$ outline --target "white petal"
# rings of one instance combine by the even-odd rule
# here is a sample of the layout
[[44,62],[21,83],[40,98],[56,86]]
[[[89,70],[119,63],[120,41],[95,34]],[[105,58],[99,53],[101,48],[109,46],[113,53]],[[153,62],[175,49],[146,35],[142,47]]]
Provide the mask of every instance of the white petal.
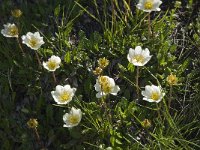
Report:
[[103,92],[98,92],[96,95],[97,98],[100,98],[104,95]]
[[136,5],[137,8],[141,10],[145,9],[144,8],[144,5],[140,3]]
[[76,92],[76,88],[72,88],[73,94]]
[[149,99],[145,97],[142,99],[149,102],[157,102],[155,100]]
[[64,91],[67,91],[72,88],[71,87],[70,85],[66,85],[62,88],[64,88]]
[[142,50],[141,46],[136,46],[135,51],[135,55],[141,54]]
[[150,52],[148,48],[147,49],[146,47],[144,51],[143,49],[142,56],[146,57],[150,56]]
[[43,62],[43,67],[48,70],[50,69],[47,67],[47,63],[45,62]]
[[99,83],[96,83],[94,86],[96,91],[101,91],[101,87]]
[[147,96],[150,97],[151,97],[152,89],[152,87],[148,85],[146,86],[145,87],[145,91]]
[[67,118],[68,120],[69,114],[67,113],[63,115],[63,121],[66,122]]
[[136,66],[144,66],[144,64],[140,62],[133,62],[133,65]]
[[151,86],[151,87],[153,91],[159,93],[159,95],[161,91],[159,87],[154,85]]
[[132,63],[131,60],[129,53],[127,56],[128,61],[131,63]]
[[119,86],[116,85],[113,89],[111,94],[113,95],[117,95],[117,94],[120,90]]
[[33,33],[29,32],[26,34],[27,38],[31,38],[33,35]]
[[131,57],[135,55],[135,50],[131,48],[129,50],[129,56]]
[[40,38],[40,33],[39,32],[35,32],[33,35],[35,36],[33,37]]
[[115,85],[115,82],[113,78],[108,78],[109,85],[112,87],[116,86]]
[[148,95],[146,91],[143,91],[141,92],[142,96],[147,97],[149,97],[149,93]]
[[51,91],[51,94],[53,98],[56,103],[60,103],[58,97],[57,92],[53,91]]
[[153,56],[149,56],[147,57],[146,57],[143,63],[143,65],[147,64],[151,58]]
[[63,89],[64,87],[60,85],[57,85],[56,88],[56,92],[60,93],[59,94],[63,92]]

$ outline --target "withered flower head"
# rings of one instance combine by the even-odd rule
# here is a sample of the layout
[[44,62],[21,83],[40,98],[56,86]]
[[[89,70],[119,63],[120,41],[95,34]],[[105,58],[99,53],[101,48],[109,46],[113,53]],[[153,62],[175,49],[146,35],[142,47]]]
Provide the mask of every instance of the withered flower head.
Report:
[[177,76],[172,74],[168,76],[167,79],[166,79],[168,84],[171,85],[177,85],[178,79],[179,78],[175,77]]
[[21,17],[22,13],[23,12],[19,9],[15,9],[11,11],[12,16],[16,18],[17,18]]
[[93,73],[96,75],[100,75],[102,73],[102,69],[100,67],[96,67],[94,71],[93,69]]
[[144,119],[141,124],[144,128],[150,128],[151,126],[151,121],[148,119]]
[[104,57],[102,59],[101,57],[98,61],[98,63],[99,67],[103,69],[104,68],[108,66],[109,64],[109,60]]
[[28,127],[31,128],[36,128],[38,126],[38,122],[37,119],[32,118],[31,117],[27,123]]

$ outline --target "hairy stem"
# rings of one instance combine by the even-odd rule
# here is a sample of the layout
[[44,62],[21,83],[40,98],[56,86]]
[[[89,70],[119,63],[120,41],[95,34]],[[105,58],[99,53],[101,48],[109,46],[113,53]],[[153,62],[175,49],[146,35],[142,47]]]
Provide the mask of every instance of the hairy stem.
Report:
[[148,15],[148,41],[150,39],[151,33],[151,25],[150,12]]
[[55,84],[57,83],[56,76],[55,78],[55,74],[56,73],[52,72],[53,79]]
[[39,134],[36,127],[35,129],[34,127],[34,129],[38,143],[44,150],[45,148],[41,141]]
[[19,40],[19,37],[17,37],[17,42],[21,51],[23,56],[25,56],[25,53]]
[[137,66],[136,69],[136,86],[137,98],[139,101],[139,66]]
[[172,92],[173,88],[172,90],[172,85],[170,85],[169,98],[168,105],[168,109],[170,109],[172,98]]
[[35,53],[40,69],[42,65],[38,55],[36,51],[35,52]]

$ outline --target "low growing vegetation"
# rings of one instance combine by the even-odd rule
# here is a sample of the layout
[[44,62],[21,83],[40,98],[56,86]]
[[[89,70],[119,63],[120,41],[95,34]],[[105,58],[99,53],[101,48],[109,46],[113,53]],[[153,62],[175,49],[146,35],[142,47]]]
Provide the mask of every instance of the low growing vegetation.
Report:
[[163,0],[93,0],[89,1],[77,0],[59,1],[49,0],[28,1],[24,0],[15,1],[7,0],[1,2],[0,8],[2,11],[0,15],[1,19],[0,50],[0,98],[0,146],[2,150],[18,149],[32,150],[37,149],[68,150],[161,150],[195,150],[200,149],[200,77],[200,58],[200,25],[199,2],[194,0],[185,1],[174,1],[170,4]]

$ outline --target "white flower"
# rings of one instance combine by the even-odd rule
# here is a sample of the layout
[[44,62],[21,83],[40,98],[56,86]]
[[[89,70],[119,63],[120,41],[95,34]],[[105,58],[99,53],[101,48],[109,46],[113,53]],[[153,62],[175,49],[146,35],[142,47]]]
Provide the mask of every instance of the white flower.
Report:
[[18,29],[16,25],[15,24],[7,23],[8,24],[4,24],[4,29],[1,30],[1,33],[6,37],[18,37]]
[[146,12],[156,11],[160,11],[161,9],[159,7],[162,3],[162,1],[158,0],[139,0],[139,3],[137,4],[137,8]]
[[49,71],[55,71],[58,67],[59,69],[61,61],[60,57],[54,55],[50,57],[47,62],[43,62],[43,67]]
[[143,97],[144,95],[143,100],[150,102],[154,102],[159,103],[162,99],[164,97],[165,93],[163,93],[161,88],[160,86],[150,85],[152,86],[148,85],[146,86],[145,87],[145,91],[142,91],[142,93]]
[[118,91],[120,90],[119,86],[115,85],[115,83],[114,79],[111,78],[107,76],[100,76],[96,81],[96,83],[94,87],[95,87],[95,89],[98,93],[96,95],[97,98],[100,98],[105,95],[109,94],[109,93],[113,95],[117,95]]
[[76,88],[71,88],[70,85],[60,86],[62,85],[57,85],[56,88],[56,90],[51,92],[52,95],[56,103],[57,101],[57,104],[65,104],[69,103],[72,99],[76,90]]
[[42,45],[44,44],[43,37],[41,37],[39,32],[35,32],[35,33],[28,32],[27,34],[22,36],[22,43],[26,44],[27,46],[34,50],[38,50],[41,46]]
[[64,123],[63,127],[72,127],[77,126],[80,122],[82,117],[82,113],[80,109],[75,109],[77,108],[72,107],[69,113],[64,114],[63,116],[63,120],[65,124]]
[[129,54],[127,56],[128,61],[134,65],[137,66],[143,66],[150,60],[152,56],[151,56],[148,48],[145,48],[145,50],[142,50],[141,46],[136,46],[135,50],[131,48],[129,50]]

